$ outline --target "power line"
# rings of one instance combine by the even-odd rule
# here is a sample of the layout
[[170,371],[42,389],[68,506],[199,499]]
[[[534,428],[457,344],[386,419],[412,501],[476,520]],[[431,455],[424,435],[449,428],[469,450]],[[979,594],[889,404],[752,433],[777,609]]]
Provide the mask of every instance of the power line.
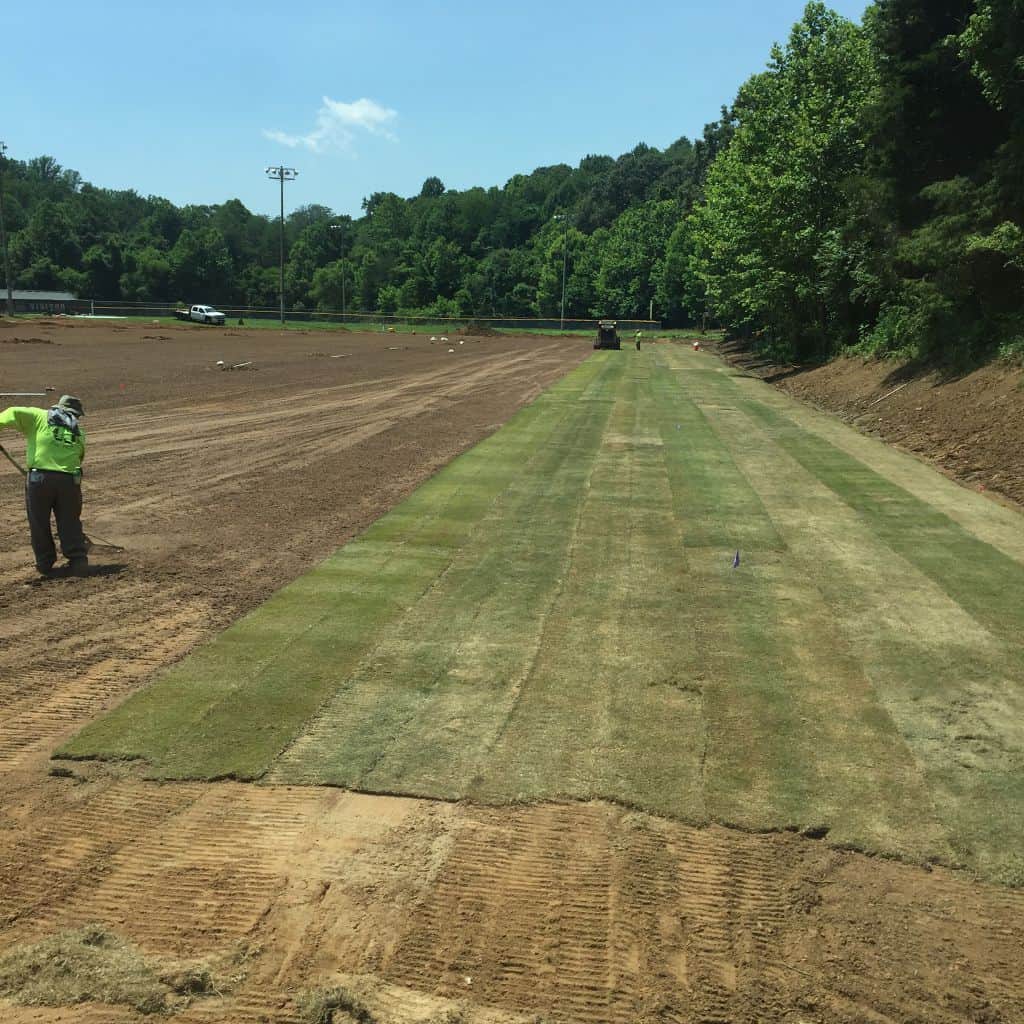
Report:
[[297,177],[298,171],[292,168],[281,166],[264,168],[267,177],[280,182],[280,272],[279,285],[280,307],[280,319],[283,326],[285,322],[284,297],[284,182],[293,180]]

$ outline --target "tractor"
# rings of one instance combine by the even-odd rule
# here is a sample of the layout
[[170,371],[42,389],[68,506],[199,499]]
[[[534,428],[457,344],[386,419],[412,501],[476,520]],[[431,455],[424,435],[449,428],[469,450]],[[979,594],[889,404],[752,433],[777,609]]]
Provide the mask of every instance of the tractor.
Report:
[[597,336],[593,346],[596,349],[606,349],[619,350],[621,346],[620,338],[617,332],[617,322],[613,320],[599,320],[597,327]]

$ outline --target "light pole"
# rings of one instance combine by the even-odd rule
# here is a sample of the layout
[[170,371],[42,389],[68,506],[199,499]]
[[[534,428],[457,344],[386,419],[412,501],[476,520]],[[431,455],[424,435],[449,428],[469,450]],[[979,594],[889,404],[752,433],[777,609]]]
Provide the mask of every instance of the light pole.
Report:
[[7,299],[7,317],[14,317],[14,305],[7,243],[5,231],[3,198],[4,194],[4,171],[6,167],[6,152],[7,148],[5,142],[0,142],[0,249],[2,249],[3,261]]
[[284,185],[286,181],[294,180],[298,173],[295,169],[282,166],[268,167],[264,171],[269,178],[280,181],[280,270],[279,285],[280,307],[280,319],[283,326],[285,322],[284,301]]
[[563,254],[562,277],[561,309],[560,324],[560,331],[564,332],[565,310],[566,280],[567,248],[567,239],[569,223],[567,215],[563,213],[554,215],[556,220],[561,220],[565,222],[563,237]]

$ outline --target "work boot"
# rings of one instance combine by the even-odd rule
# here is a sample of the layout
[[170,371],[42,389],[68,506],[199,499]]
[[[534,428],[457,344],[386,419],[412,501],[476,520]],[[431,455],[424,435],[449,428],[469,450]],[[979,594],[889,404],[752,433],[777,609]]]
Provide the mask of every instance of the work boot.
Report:
[[89,576],[88,562],[88,558],[83,556],[71,559],[69,563],[69,572],[72,577],[83,578]]
[[36,563],[36,570],[42,577],[49,578],[52,574],[53,568],[53,564],[52,562],[48,564],[42,563]]

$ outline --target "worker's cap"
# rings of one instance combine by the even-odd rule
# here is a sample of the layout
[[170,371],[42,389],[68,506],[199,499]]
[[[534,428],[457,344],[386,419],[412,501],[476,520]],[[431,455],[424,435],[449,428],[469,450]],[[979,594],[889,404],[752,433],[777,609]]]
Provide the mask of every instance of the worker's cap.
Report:
[[81,400],[75,396],[67,395],[62,395],[58,402],[57,406],[70,412],[79,418],[84,417],[84,409]]

